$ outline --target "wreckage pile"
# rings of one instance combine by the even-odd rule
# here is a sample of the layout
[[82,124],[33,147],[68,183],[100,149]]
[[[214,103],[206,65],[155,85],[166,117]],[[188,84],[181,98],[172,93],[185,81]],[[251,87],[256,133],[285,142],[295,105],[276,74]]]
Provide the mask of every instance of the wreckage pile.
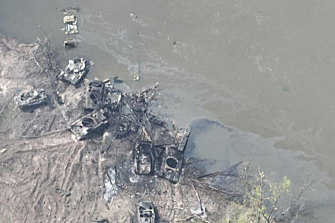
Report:
[[[209,212],[213,223],[222,220],[226,210],[221,207],[227,206],[227,199],[239,202],[243,199],[245,187],[240,182],[245,178],[240,163],[225,172],[205,174],[199,165],[193,166],[183,157],[190,133],[190,128],[178,128],[175,123],[165,120],[151,112],[149,108],[154,96],[157,85],[134,93],[125,92],[117,85],[123,82],[115,78],[104,80],[85,80],[85,88],[82,83],[89,71],[92,63],[83,58],[71,59],[65,69],[59,72],[58,67],[53,68],[49,55],[44,55],[48,48],[36,59],[38,45],[34,45],[27,50],[32,53],[31,60],[37,65],[35,75],[46,83],[51,80],[51,84],[40,85],[38,81],[23,87],[24,91],[17,89],[11,92],[21,92],[13,99],[22,111],[36,112],[33,114],[23,114],[24,118],[15,122],[13,136],[22,138],[14,138],[14,142],[5,142],[5,149],[0,150],[5,164],[10,167],[3,171],[10,180],[4,183],[10,193],[2,193],[1,199],[15,203],[17,199],[21,203],[33,204],[33,214],[22,214],[25,220],[27,215],[33,216],[31,222],[38,222],[42,213],[47,216],[43,222],[50,222],[58,217],[57,221],[70,221],[85,222],[89,221],[109,223],[109,218],[114,222],[124,222],[131,218],[133,222],[145,223],[150,222],[183,222],[195,219],[207,222]],[[65,34],[78,34],[76,14],[66,13],[64,18]],[[21,175],[22,168],[26,173],[25,180],[16,184],[17,173],[11,174],[16,162]],[[65,47],[76,47],[76,41],[71,38],[64,42]],[[31,152],[37,157],[20,160]],[[10,44],[3,44],[4,53],[10,50]],[[21,78],[26,81],[32,76],[24,74]],[[98,205],[102,196],[107,205]],[[67,130],[72,132],[76,140],[72,140]],[[5,80],[9,83],[13,79],[9,77]],[[8,138],[7,130],[3,139]],[[11,154],[5,154],[8,148]],[[130,207],[134,207],[137,211],[132,211]],[[3,213],[0,209],[0,221]],[[24,185],[31,183],[30,188]],[[14,113],[13,109],[7,115]],[[49,210],[42,210],[45,206]],[[20,198],[15,198],[19,194]]]
[[[133,150],[133,172],[139,175],[155,175],[165,179],[174,183],[178,182],[182,171],[184,156],[184,152],[190,132],[190,129],[178,129],[173,122],[168,122],[151,113],[148,108],[153,98],[157,84],[151,87],[136,93],[126,93],[115,87],[115,84],[123,82],[113,77],[112,79],[103,81],[97,80],[85,80],[85,102],[82,104],[84,115],[75,121],[70,125],[69,129],[79,141],[91,139],[102,136],[105,132],[109,132],[116,139],[122,140],[123,138],[132,139],[135,143]],[[70,60],[65,70],[60,72],[58,79],[64,82],[78,87],[89,70],[89,63],[83,58]],[[20,94],[15,100],[18,106],[23,110],[33,111],[37,108],[48,103],[48,97],[43,90],[32,90],[32,91]],[[110,190],[114,190],[113,194],[116,194],[118,189],[115,185],[115,172],[112,168],[106,173],[107,183],[106,188],[110,186]],[[138,214],[139,218],[147,218],[149,211],[142,208],[149,206],[153,209],[153,204],[145,202],[138,205],[144,214]],[[142,221],[145,222],[155,222],[153,221]],[[114,185],[110,183],[114,181]],[[150,216],[154,216],[152,212]]]
[[[141,195],[136,202],[137,222],[155,222],[160,216],[170,220],[168,216],[169,209],[160,209],[160,215],[156,211],[153,201],[157,206],[166,205],[173,206],[173,201],[165,197],[165,193],[174,191],[170,185],[175,185],[180,191],[182,187],[189,188],[183,192],[185,199],[179,198],[191,206],[196,202],[194,209],[190,208],[187,212],[183,211],[178,214],[182,216],[193,214],[197,217],[206,216],[206,210],[199,200],[195,202],[191,185],[196,185],[207,190],[206,186],[210,186],[210,190],[216,187],[215,183],[209,185],[206,178],[196,181],[192,181],[188,179],[196,179],[199,174],[195,174],[200,168],[193,168],[193,173],[188,167],[187,176],[183,176],[183,167],[187,164],[184,158],[184,153],[190,133],[190,128],[178,128],[174,122],[166,120],[155,114],[151,111],[150,107],[155,95],[157,84],[138,92],[126,92],[121,89],[122,81],[117,78],[105,80],[84,80],[90,69],[91,63],[83,58],[71,59],[65,69],[57,73],[51,84],[57,87],[45,90],[35,87],[36,90],[21,91],[14,100],[23,111],[36,112],[38,118],[40,112],[44,110],[43,106],[55,110],[53,117],[46,123],[48,131],[43,133],[34,129],[37,123],[42,122],[38,119],[32,121],[33,135],[28,138],[38,138],[50,133],[51,126],[59,126],[60,130],[54,132],[64,131],[61,126],[72,133],[78,145],[89,145],[95,142],[100,141],[104,147],[100,152],[104,156],[114,159],[107,162],[102,175],[103,193],[104,200],[109,204],[114,199],[122,198],[122,193],[126,193],[126,197]],[[57,114],[61,113],[63,121],[58,124]],[[110,151],[112,147],[119,147],[119,152]],[[71,194],[64,189],[60,190],[62,194]],[[219,205],[217,201],[211,204],[214,208]],[[147,189],[152,191],[147,195]],[[209,196],[208,192],[203,196]],[[182,184],[177,184],[182,180]],[[132,153],[128,154],[129,149]],[[65,133],[62,137],[66,137]]]
[[175,125],[169,128],[168,123],[148,112],[148,107],[153,96],[153,91],[157,85],[137,93],[123,93],[122,91],[115,89],[114,84],[115,79],[103,81],[96,80],[88,81],[86,88],[85,103],[84,110],[91,112],[72,123],[70,130],[71,130],[78,140],[84,140],[102,134],[107,129],[114,134],[114,137],[119,139],[130,135],[134,135],[137,143],[134,149],[134,170],[136,174],[149,175],[155,174],[174,183],[178,182],[182,167],[183,159],[183,154],[190,131],[189,129],[177,129]]
[[[156,85],[138,92],[130,93],[123,90],[121,81],[116,78],[104,81],[96,80],[86,81],[82,84],[84,77],[89,71],[89,64],[82,58],[69,61],[68,69],[61,72],[58,66],[53,66],[55,60],[50,55],[47,44],[42,43],[29,45],[21,44],[2,38],[0,42],[0,92],[1,96],[0,123],[5,128],[0,131],[1,146],[0,153],[2,183],[0,185],[0,222],[7,222],[130,222],[185,222],[195,220],[206,222],[222,222],[230,212],[231,200],[239,202],[243,198],[246,187],[240,182],[249,177],[242,171],[246,170],[241,163],[226,171],[206,174],[204,164],[183,155],[191,130],[178,128],[175,124],[162,118],[151,111],[150,105],[155,95]],[[14,105],[13,101],[25,112],[21,112]],[[65,77],[64,72],[70,74]]]

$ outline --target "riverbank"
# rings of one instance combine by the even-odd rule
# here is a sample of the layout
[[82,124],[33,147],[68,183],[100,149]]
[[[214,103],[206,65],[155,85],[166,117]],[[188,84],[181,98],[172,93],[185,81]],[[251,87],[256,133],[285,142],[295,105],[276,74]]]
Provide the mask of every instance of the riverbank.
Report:
[[[56,63],[57,59],[46,41],[39,40],[33,44],[21,44],[14,40],[0,36],[0,92],[1,96],[0,124],[3,128],[0,133],[1,145],[1,182],[0,186],[1,222],[84,222],[101,221],[106,218],[109,222],[132,222],[136,215],[136,206],[139,200],[152,200],[157,210],[160,222],[173,222],[194,219],[202,219],[211,222],[219,222],[229,209],[229,203],[222,193],[200,187],[190,183],[190,177],[196,172],[201,174],[202,168],[195,166],[184,173],[180,183],[174,184],[164,179],[151,176],[134,175],[132,171],[132,152],[135,145],[133,141],[112,139],[109,133],[95,139],[78,142],[68,130],[69,124],[85,114],[81,108],[84,95],[84,86],[76,88],[61,82],[56,79],[60,69]],[[22,112],[15,104],[13,99],[18,93],[42,87],[50,98],[50,103],[31,112]],[[104,185],[104,176],[107,170],[111,166],[119,167],[118,173],[128,173],[121,178],[127,178],[120,189],[120,193],[108,203],[103,199]],[[57,98],[60,94],[64,100],[64,104],[58,104]]]

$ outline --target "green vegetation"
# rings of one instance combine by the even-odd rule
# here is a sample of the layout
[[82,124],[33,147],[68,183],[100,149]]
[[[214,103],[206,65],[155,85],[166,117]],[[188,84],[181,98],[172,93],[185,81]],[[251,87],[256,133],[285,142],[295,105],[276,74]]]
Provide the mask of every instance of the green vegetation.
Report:
[[[291,182],[285,175],[281,182],[276,183],[266,179],[264,172],[259,170],[256,179],[253,183],[246,183],[247,191],[241,203],[234,206],[233,210],[225,222],[230,223],[271,223],[284,222],[290,223],[295,222],[301,210],[301,205],[297,204],[297,202],[304,190],[303,190],[295,197],[290,199],[291,191]],[[289,200],[288,205],[285,201]]]

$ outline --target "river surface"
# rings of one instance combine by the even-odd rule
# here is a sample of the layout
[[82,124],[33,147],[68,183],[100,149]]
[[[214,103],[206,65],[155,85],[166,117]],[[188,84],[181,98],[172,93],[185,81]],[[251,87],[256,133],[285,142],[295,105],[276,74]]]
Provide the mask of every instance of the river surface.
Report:
[[[45,0],[0,0],[0,33],[27,43],[47,37],[55,48],[63,65],[72,57],[83,56],[96,62],[89,77],[107,78],[119,75],[131,88],[136,89],[159,82],[161,91],[157,111],[175,119],[179,125],[190,125],[194,128],[191,138],[193,155],[213,161],[210,169],[226,168],[241,160],[251,160],[255,167],[260,167],[273,178],[279,179],[286,175],[298,186],[310,181],[314,183],[303,199],[314,215],[305,218],[300,222],[333,222],[335,218],[335,136],[335,77],[334,73],[335,61],[335,2],[331,0],[195,0],[144,0],[140,1],[120,0],[61,0],[57,1]],[[80,41],[77,49],[65,51],[62,45],[65,38],[62,20],[63,13],[58,10],[67,7],[80,7],[78,16],[79,34],[72,36]],[[133,81],[133,72],[140,72],[140,82]]]

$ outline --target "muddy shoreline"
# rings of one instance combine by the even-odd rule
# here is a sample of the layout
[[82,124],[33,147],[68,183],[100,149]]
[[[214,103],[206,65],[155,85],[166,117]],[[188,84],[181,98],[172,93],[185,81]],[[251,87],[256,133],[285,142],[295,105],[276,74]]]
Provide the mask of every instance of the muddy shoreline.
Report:
[[[159,222],[173,222],[193,219],[198,219],[210,222],[218,222],[229,210],[229,203],[224,195],[220,192],[194,186],[188,178],[205,171],[197,165],[185,172],[185,166],[192,166],[195,162],[185,163],[179,183],[174,184],[162,178],[152,176],[136,175],[132,172],[132,151],[135,145],[135,140],[114,139],[107,133],[100,137],[83,141],[76,140],[68,129],[69,124],[85,114],[82,108],[84,89],[83,85],[77,88],[59,81],[56,78],[60,70],[56,62],[56,58],[46,41],[39,40],[33,44],[21,44],[13,40],[0,36],[0,70],[1,96],[0,125],[4,126],[0,134],[1,144],[1,181],[0,186],[1,222],[94,222],[106,220],[110,222],[135,222],[136,206],[139,200],[152,200],[156,208]],[[13,98],[20,93],[36,88],[43,88],[50,97],[50,103],[46,106],[39,107],[32,112],[22,112],[14,103]],[[107,204],[103,197],[104,189],[104,177],[107,170],[110,166],[118,167],[117,172],[123,180],[120,192]],[[55,92],[60,92],[65,104],[58,104]]]

